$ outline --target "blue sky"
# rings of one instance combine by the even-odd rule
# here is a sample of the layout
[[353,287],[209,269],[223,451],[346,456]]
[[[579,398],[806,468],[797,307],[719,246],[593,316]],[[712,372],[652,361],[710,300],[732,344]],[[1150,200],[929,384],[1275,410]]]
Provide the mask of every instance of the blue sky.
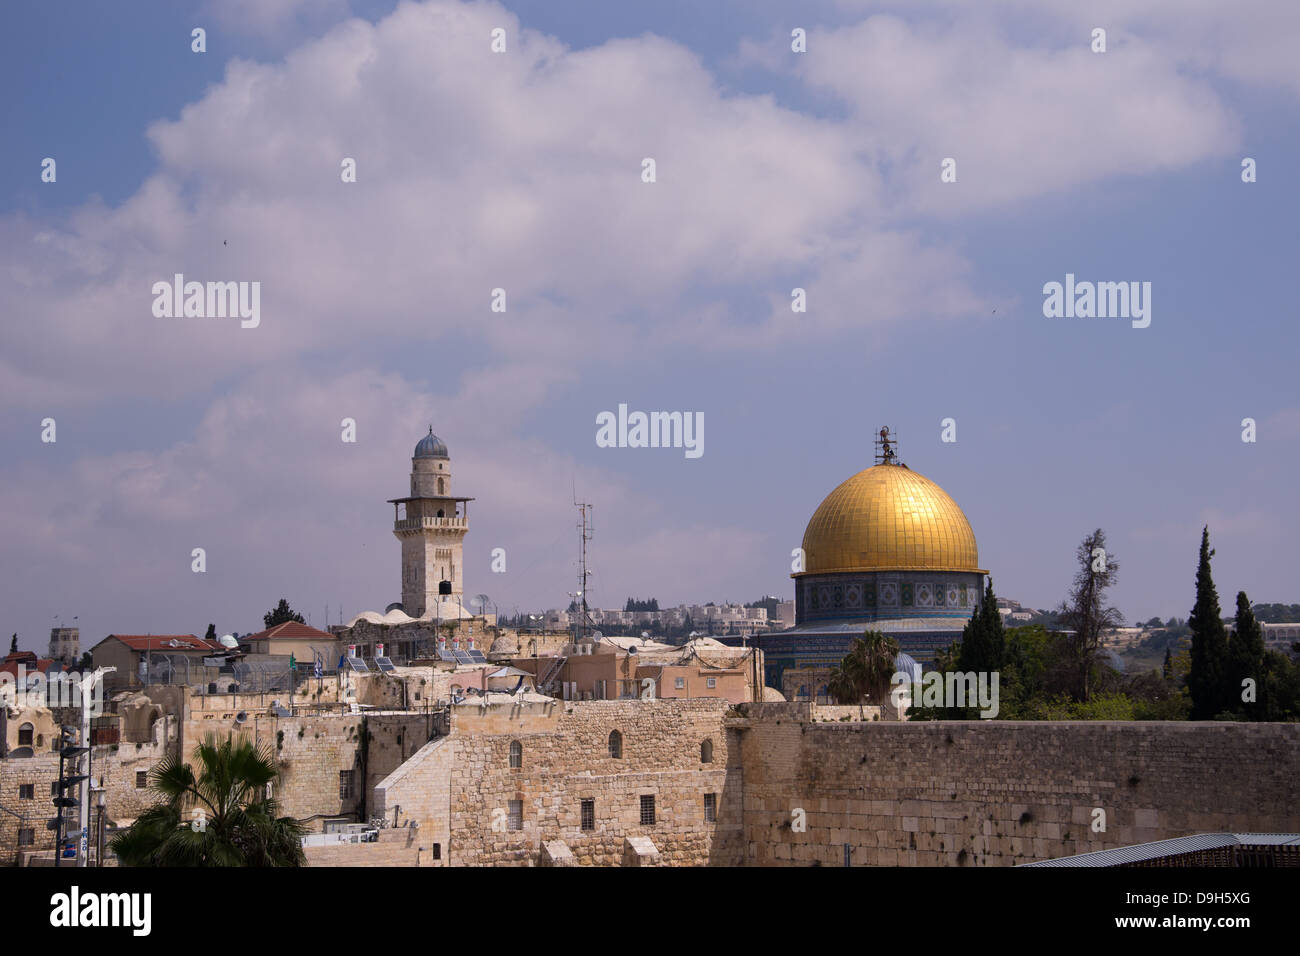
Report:
[[[573,490],[595,506],[594,601],[617,607],[629,593],[670,604],[791,594],[789,557],[818,502],[839,482],[871,463],[871,433],[883,423],[898,430],[907,464],[943,485],[968,514],[999,593],[1044,608],[1063,597],[1077,541],[1100,525],[1122,565],[1115,603],[1132,619],[1188,613],[1201,524],[1210,524],[1221,600],[1296,601],[1300,529],[1294,497],[1300,403],[1294,382],[1297,134],[1294,5],[1254,2],[1225,14],[1212,2],[993,3],[819,4],[388,3],[208,0],[191,4],[21,6],[4,12],[0,232],[0,437],[9,505],[0,528],[2,626],[41,647],[55,618],[78,616],[86,645],[113,632],[251,631],[281,595],[320,623],[399,600],[398,552],[385,499],[404,493],[411,449],[429,423],[450,447],[457,494],[474,495],[464,581],[505,608],[562,605],[574,578]],[[192,278],[262,282],[262,324],[152,317],[150,284],[178,271]],[[1043,317],[1042,286],[1070,272],[1082,279],[1152,283],[1153,323]],[[618,407],[703,412],[706,453],[596,447],[595,415]],[[791,287],[808,288],[808,314],[789,312]],[[491,27],[507,29],[508,53],[487,52]],[[339,182],[341,157],[358,159],[358,183]],[[339,442],[341,418],[357,418],[359,442]],[[488,572],[491,548],[507,548],[507,573]],[[659,182],[640,183],[642,157],[656,157]],[[190,52],[191,27],[206,27],[208,53]],[[808,53],[790,53],[789,31],[808,30]],[[509,293],[506,315],[489,312],[490,289]],[[207,549],[208,573],[190,572],[191,548]],[[956,157],[958,182],[940,183],[939,162]],[[1108,29],[1107,53],[1089,50],[1092,27]],[[43,157],[57,159],[58,182],[40,182]],[[1244,156],[1257,160],[1258,183],[1240,181]],[[39,441],[43,418],[57,420],[57,443]],[[1258,422],[1258,442],[1240,441],[1244,417]],[[946,417],[958,421],[958,442],[939,441]]]

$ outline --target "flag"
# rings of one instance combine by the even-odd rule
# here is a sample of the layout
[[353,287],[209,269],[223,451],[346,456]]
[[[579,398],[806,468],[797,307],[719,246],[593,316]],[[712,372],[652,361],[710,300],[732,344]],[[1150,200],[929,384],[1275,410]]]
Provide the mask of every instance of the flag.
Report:
[[289,670],[297,670],[297,665],[295,657],[293,653],[291,653],[289,664]]
[[323,666],[322,661],[318,655],[314,660],[313,676],[319,679],[323,676]]

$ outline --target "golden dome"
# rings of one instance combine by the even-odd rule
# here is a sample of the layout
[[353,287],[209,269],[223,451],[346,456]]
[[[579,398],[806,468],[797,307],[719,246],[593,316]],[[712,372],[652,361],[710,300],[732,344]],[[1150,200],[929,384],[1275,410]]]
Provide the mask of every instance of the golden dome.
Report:
[[986,572],[979,568],[976,540],[965,514],[945,491],[932,481],[900,464],[881,464],[862,471],[840,484],[822,502],[807,525],[803,540],[805,573],[907,569]]

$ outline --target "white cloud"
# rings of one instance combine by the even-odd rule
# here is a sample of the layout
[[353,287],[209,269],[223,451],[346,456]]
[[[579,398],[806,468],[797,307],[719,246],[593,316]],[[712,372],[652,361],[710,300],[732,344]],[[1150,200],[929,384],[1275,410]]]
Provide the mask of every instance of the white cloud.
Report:
[[[793,69],[810,87],[830,93],[849,105],[859,146],[888,170],[894,211],[952,214],[1065,191],[1120,175],[1142,175],[1182,168],[1232,150],[1241,138],[1238,126],[1210,86],[1184,73],[1165,51],[1133,35],[1111,36],[1108,54],[1092,54],[1084,38],[1065,46],[1038,36],[1033,44],[1012,40],[1002,29],[977,15],[946,22],[913,24],[891,15],[876,15],[849,27],[810,31],[808,53],[791,57],[784,37],[766,46],[747,44],[743,57],[776,69]],[[940,163],[949,156],[957,161],[957,183],[940,183]]]

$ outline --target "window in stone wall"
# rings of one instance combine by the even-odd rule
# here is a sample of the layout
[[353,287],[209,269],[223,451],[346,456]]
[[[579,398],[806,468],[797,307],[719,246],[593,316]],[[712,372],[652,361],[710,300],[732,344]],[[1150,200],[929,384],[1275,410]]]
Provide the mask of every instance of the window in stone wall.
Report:
[[584,831],[594,831],[594,799],[582,799],[580,808],[581,814],[581,829]]
[[713,760],[713,746],[712,741],[706,739],[701,744],[701,748],[700,759],[702,763],[711,763]]
[[515,740],[510,743],[509,752],[509,767],[512,769],[520,769],[522,766],[522,746],[519,741]]
[[20,828],[18,831],[18,846],[30,846],[34,845],[34,828]]
[[523,823],[522,800],[509,800],[509,830],[514,831],[521,831],[523,828]]
[[33,747],[34,725],[30,723],[24,723],[19,727],[18,738],[18,747]]
[[34,784],[20,784],[19,789],[19,799],[26,800],[34,799]]
[[439,843],[434,843],[432,846],[432,858],[435,860],[441,860],[441,847]]
[[685,685],[685,681],[684,677],[675,677],[675,689],[679,690],[684,689]]
[[711,823],[716,822],[717,794],[713,793],[707,793],[703,795],[704,801],[704,816],[705,822]]
[[716,688],[717,683],[717,679],[713,677],[706,678],[706,683],[707,687],[711,689]]
[[344,770],[339,772],[339,796],[340,800],[349,800],[355,798],[355,770]]
[[145,789],[148,785],[148,771],[136,771],[135,784],[136,789]]
[[608,744],[609,756],[614,759],[621,759],[622,755],[622,735],[617,729],[610,733],[608,740]]
[[640,795],[640,823],[644,826],[653,826],[655,823],[655,799],[654,795]]

